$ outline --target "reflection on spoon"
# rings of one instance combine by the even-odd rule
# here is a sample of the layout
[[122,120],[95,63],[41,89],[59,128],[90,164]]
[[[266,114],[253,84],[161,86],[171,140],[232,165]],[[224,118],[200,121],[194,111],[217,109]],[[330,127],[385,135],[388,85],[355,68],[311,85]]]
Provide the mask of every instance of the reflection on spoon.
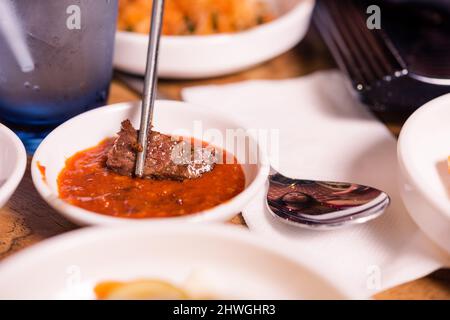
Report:
[[269,179],[269,188],[267,196],[267,204],[270,212],[277,218],[286,223],[297,226],[314,229],[333,229],[351,224],[362,223],[372,220],[381,215],[389,205],[390,199],[386,193],[371,187],[350,183],[316,181],[310,180],[293,179],[284,176],[272,169]]

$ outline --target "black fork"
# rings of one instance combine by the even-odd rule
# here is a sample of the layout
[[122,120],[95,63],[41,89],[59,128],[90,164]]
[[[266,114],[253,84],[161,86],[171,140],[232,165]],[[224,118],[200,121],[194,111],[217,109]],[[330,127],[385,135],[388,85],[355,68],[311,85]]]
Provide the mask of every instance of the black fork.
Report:
[[345,70],[350,77],[354,88],[358,91],[363,91],[369,89],[383,81],[388,82],[396,78],[407,75],[407,69],[404,62],[382,30],[369,30],[366,25],[366,21],[364,18],[365,8],[359,6],[350,0],[320,0],[317,4],[314,21],[335,58],[336,62],[342,70]]
[[[414,111],[426,102],[450,91],[450,64],[448,64],[445,52],[450,52],[450,41],[442,41],[446,29],[450,30],[450,24],[437,24],[430,16],[438,16],[445,21],[445,17],[450,18],[450,2],[441,2],[442,7],[430,6],[435,1],[425,1],[417,8],[411,6],[410,1],[391,0],[375,1],[351,0],[318,0],[313,20],[341,70],[348,75],[359,99],[386,121],[397,123],[405,120]],[[381,29],[370,30],[366,24],[368,16],[367,8],[373,1],[380,5],[382,22]],[[424,41],[411,33],[416,32],[428,37],[430,48],[427,54],[416,54],[423,51],[421,45]],[[400,20],[398,13],[405,13]],[[405,33],[409,37],[405,42]],[[443,11],[442,6],[448,9]],[[409,16],[414,22],[409,21]]]

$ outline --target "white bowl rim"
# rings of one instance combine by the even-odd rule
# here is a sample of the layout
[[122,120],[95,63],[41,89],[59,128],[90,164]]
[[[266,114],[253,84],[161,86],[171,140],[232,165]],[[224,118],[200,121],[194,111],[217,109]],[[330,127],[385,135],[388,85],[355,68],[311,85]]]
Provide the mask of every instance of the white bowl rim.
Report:
[[[0,193],[6,195],[7,198],[9,198],[16,189],[21,181],[24,175],[26,169],[27,161],[27,154],[24,146],[21,140],[17,136],[14,132],[4,125],[0,123],[0,135],[7,137],[8,141],[12,144],[16,153],[18,159],[11,173],[6,180],[6,181],[0,188]],[[4,199],[6,202],[8,199]]]
[[[264,33],[267,29],[277,27],[292,16],[296,16],[301,11],[305,10],[307,6],[314,7],[315,0],[302,0],[292,8],[292,9],[285,13],[268,22],[243,31],[235,32],[204,35],[162,35],[162,41],[170,45],[171,44],[180,43],[184,41],[190,42],[195,41],[207,41],[222,42],[259,33]],[[148,35],[136,32],[122,31],[117,31],[116,33],[120,38],[125,36],[130,39],[142,41],[148,41]]]
[[444,103],[450,104],[450,94],[446,94],[432,100],[425,104],[412,114],[403,126],[398,141],[398,156],[400,165],[408,175],[409,180],[414,184],[415,189],[422,197],[426,199],[433,208],[442,215],[450,219],[450,201],[445,199],[445,200],[435,196],[432,188],[425,188],[418,174],[413,174],[414,170],[411,163],[404,157],[410,153],[405,141],[409,140],[409,138],[414,132],[416,124],[420,122],[423,115],[434,111],[435,108],[440,108]]
[[350,292],[346,292],[344,288],[339,287],[333,282],[332,277],[318,273],[314,268],[314,265],[309,263],[307,259],[299,260],[292,257],[292,253],[284,241],[280,239],[274,238],[268,239],[260,235],[254,233],[242,226],[220,224],[204,225],[189,225],[178,223],[173,224],[161,226],[153,225],[128,225],[117,227],[106,228],[98,226],[92,226],[71,231],[62,234],[43,241],[12,256],[6,258],[0,266],[0,275],[9,272],[15,272],[17,265],[27,266],[34,259],[44,256],[54,255],[54,251],[69,249],[91,241],[95,241],[100,237],[117,234],[118,238],[124,235],[143,233],[150,236],[155,234],[160,235],[169,233],[182,234],[186,235],[193,234],[208,237],[220,237],[227,240],[228,239],[259,248],[290,263],[294,264],[311,274],[331,288],[344,299],[356,298]]
[[[41,156],[42,149],[46,146],[47,141],[70,125],[74,121],[97,114],[100,114],[106,111],[113,112],[118,109],[127,109],[136,107],[141,102],[125,102],[105,106],[88,111],[77,116],[65,122],[50,133],[43,141],[34,154],[31,165],[32,180],[38,192],[45,201],[56,210],[66,217],[80,225],[103,225],[107,226],[123,224],[163,224],[177,222],[202,222],[206,223],[211,222],[226,221],[230,219],[242,209],[255,196],[266,181],[270,170],[267,156],[259,145],[258,152],[258,160],[259,168],[255,178],[242,192],[228,201],[213,208],[196,213],[180,217],[160,218],[133,219],[109,216],[80,208],[64,201],[55,194],[47,183],[43,178],[38,166]],[[231,118],[226,114],[215,112],[216,117],[232,123],[241,128],[246,128],[238,122]],[[163,100],[157,100],[156,104],[169,104],[182,106],[186,107],[192,104],[181,101]],[[196,106],[195,110],[202,112],[206,109],[200,106]],[[252,136],[248,138],[254,140]]]

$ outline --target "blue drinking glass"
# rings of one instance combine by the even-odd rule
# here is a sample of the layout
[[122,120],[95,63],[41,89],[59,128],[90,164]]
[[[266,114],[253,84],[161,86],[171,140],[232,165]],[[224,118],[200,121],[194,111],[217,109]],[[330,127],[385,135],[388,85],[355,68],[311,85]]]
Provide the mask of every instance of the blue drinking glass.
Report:
[[[7,5],[13,13],[5,17],[16,16],[16,20],[0,24],[0,121],[15,131],[22,140],[29,152],[33,152],[45,136],[56,126],[80,113],[105,104],[107,99],[112,73],[112,66],[115,31],[116,27],[118,0],[0,0],[3,10]],[[24,50],[28,51],[28,55],[32,62],[32,67],[24,66],[23,57]],[[23,36],[11,37],[17,34],[19,29]],[[20,41],[24,42],[22,48]]]

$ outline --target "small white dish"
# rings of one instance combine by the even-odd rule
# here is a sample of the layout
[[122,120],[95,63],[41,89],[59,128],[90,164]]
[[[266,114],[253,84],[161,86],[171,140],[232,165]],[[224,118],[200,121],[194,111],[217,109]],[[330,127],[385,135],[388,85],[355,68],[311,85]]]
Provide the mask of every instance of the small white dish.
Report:
[[398,156],[400,167],[400,187],[403,199],[410,214],[420,228],[435,242],[450,253],[450,174],[447,170],[447,158],[450,154],[450,93],[431,101],[416,111],[403,126],[398,143]]
[[0,123],[0,208],[4,206],[18,186],[23,177],[26,167],[27,161],[27,157],[24,145],[22,143],[18,137],[8,128]]
[[[161,40],[159,60],[159,76],[166,78],[202,78],[218,76],[237,72],[271,59],[287,51],[296,45],[305,35],[309,27],[311,17],[315,2],[314,0],[272,0],[268,3],[274,8],[278,16],[274,21],[258,26],[247,31],[237,33],[199,36],[163,36]],[[148,35],[129,32],[117,32],[116,39],[114,63],[115,67],[123,71],[135,74],[144,75],[145,71],[148,40]]]
[[240,227],[214,225],[200,226],[175,225],[169,226],[139,226],[115,228],[87,228],[69,233],[46,241],[6,259],[0,266],[0,299],[94,299],[93,287],[99,282],[112,280],[125,281],[140,279],[161,279],[182,287],[187,281],[192,286],[214,298],[223,299],[344,299],[349,297],[337,289],[330,282],[305,265],[291,259],[284,249],[283,243],[258,237]]
[[[96,213],[71,205],[59,198],[57,179],[59,174],[65,166],[65,161],[76,153],[94,146],[106,138],[115,136],[120,128],[120,123],[126,119],[130,119],[135,128],[139,128],[140,110],[140,103],[122,103],[92,110],[76,117],[61,125],[46,137],[37,150],[32,160],[31,171],[34,184],[41,196],[54,208],[71,221],[81,225],[114,225],[126,223],[170,223],[175,221],[194,222],[208,222],[227,221],[240,212],[264,184],[267,178],[269,170],[269,165],[265,154],[252,137],[248,136],[245,130],[237,130],[238,137],[250,139],[247,145],[238,145],[235,153],[231,151],[242,165],[246,180],[245,190],[229,201],[206,211],[181,217],[154,219],[130,219],[113,217]],[[189,136],[211,143],[217,147],[228,150],[225,139],[218,141],[214,137],[214,132],[225,137],[228,130],[243,129],[241,125],[221,114],[209,111],[208,108],[194,106],[186,103],[173,101],[157,101],[155,105],[154,124],[155,130],[168,134],[183,136]],[[39,165],[46,168],[44,177],[39,169]],[[253,158],[253,164],[245,160]],[[246,149],[249,145],[255,147]]]

